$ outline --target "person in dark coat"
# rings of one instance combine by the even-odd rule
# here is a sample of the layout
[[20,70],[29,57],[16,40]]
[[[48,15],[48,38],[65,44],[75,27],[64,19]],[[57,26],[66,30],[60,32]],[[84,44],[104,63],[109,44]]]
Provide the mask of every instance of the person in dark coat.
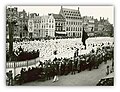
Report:
[[109,66],[107,66],[106,69],[106,75],[110,74],[109,73]]
[[49,63],[46,65],[46,79],[49,80],[50,80],[50,76],[51,66]]
[[76,62],[72,61],[72,70],[71,74],[75,74],[75,63]]
[[8,79],[8,84],[9,86],[13,86],[13,74],[11,69],[7,74],[6,72]]
[[20,72],[21,73],[20,82],[20,86],[23,82],[24,84],[24,68],[22,68]]

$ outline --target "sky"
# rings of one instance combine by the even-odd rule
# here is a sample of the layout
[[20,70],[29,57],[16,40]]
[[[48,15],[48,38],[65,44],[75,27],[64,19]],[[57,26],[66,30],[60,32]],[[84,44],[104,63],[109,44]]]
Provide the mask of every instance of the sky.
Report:
[[[114,7],[112,6],[67,6],[63,6],[63,8],[76,9],[77,11],[78,7],[79,7],[79,9],[82,17],[83,16],[94,16],[95,19],[96,17],[99,21],[100,17],[104,17],[104,19],[105,19],[109,18],[109,22],[114,25]],[[11,6],[14,7],[18,7],[18,11],[22,11],[24,8],[27,13],[29,12],[30,13],[40,13],[38,14],[42,16],[43,15],[47,15],[49,13],[53,13],[58,14],[60,10],[61,6]]]

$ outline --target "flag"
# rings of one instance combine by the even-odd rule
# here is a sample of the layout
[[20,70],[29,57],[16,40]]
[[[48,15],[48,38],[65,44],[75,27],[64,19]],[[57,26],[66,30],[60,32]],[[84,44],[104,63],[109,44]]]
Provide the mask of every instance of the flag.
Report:
[[85,42],[88,37],[87,33],[85,32],[84,27],[83,27],[82,40],[83,44],[85,47],[86,50],[86,43]]

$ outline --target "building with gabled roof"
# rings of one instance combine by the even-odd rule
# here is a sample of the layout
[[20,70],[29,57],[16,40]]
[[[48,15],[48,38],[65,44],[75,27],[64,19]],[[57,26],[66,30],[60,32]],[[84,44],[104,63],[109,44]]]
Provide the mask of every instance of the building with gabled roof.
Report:
[[54,16],[53,17],[55,21],[55,36],[66,36],[65,27],[65,21],[66,21],[64,17],[60,14],[52,14],[54,13],[48,15]]
[[81,37],[82,27],[82,20],[81,15],[79,10],[79,6],[77,10],[73,9],[71,9],[63,8],[62,5],[59,13],[60,14],[64,17],[66,21],[65,28],[66,33],[68,37]]
[[29,18],[28,22],[29,36],[33,38],[40,38],[51,37],[55,37],[55,21],[53,17],[54,16],[48,15],[39,16],[39,14],[35,15],[37,14],[30,14],[31,16]]

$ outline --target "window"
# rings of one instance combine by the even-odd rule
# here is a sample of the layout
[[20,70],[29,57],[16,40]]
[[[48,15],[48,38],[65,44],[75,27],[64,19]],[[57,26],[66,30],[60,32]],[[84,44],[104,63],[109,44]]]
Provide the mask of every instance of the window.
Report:
[[71,30],[72,32],[72,28],[71,26]]
[[52,24],[54,22],[52,19]]
[[52,29],[54,27],[52,24]]
[[56,25],[57,27],[57,22]]
[[70,32],[69,35],[70,37]]
[[68,24],[68,22],[65,23]]
[[76,21],[76,26],[78,24]]
[[80,30],[81,32],[81,28],[80,26]]
[[71,24],[69,21],[69,26]]
[[68,31],[70,31],[70,26],[69,29]]
[[76,26],[76,30],[77,32],[77,28]]
[[60,26],[60,22],[58,25]]
[[75,21],[74,24],[75,26]]
[[68,31],[68,27],[66,27],[66,31]]
[[73,30],[74,32],[75,30],[75,26]]
[[51,25],[49,25],[49,28],[51,28]]
[[39,28],[39,24],[37,24],[37,28]]

